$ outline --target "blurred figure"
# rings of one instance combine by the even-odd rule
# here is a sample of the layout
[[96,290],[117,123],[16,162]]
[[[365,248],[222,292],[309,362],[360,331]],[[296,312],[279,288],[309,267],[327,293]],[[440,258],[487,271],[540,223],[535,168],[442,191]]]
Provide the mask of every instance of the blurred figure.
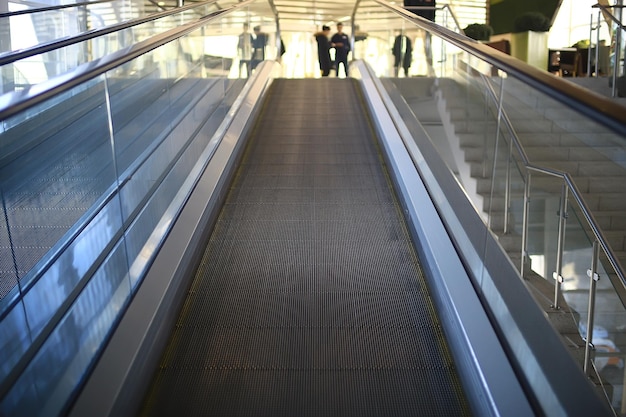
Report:
[[[436,4],[436,0],[404,0],[404,4],[405,8],[415,14],[433,22],[435,21]],[[431,32],[425,31],[424,40],[424,45],[425,53],[429,67],[430,69],[432,66],[432,50],[431,46],[432,40]],[[416,9],[416,7],[424,7],[424,9]]]
[[400,32],[396,37],[394,43],[392,51],[394,58],[394,75],[398,78],[400,65],[401,65],[404,71],[404,76],[408,78],[408,72],[411,65],[412,57],[412,44],[410,39],[405,35]]
[[[405,8],[415,14],[431,21],[435,21],[436,0],[404,0],[404,4]],[[416,7],[425,7],[425,9],[416,9]]]
[[253,48],[252,53],[251,69],[253,70],[257,67],[259,63],[265,60],[265,48],[267,44],[268,40],[268,35],[262,32],[260,26],[255,26],[253,29],[255,37],[252,44]]
[[343,64],[345,75],[347,78],[349,73],[348,62],[348,55],[351,50],[350,41],[347,35],[343,31],[343,26],[342,22],[337,22],[337,33],[334,34],[331,39],[331,47],[335,49],[335,61],[336,75],[339,76],[339,64]]
[[239,66],[239,76],[241,79],[242,73],[242,67],[245,66],[246,68],[246,77],[250,76],[251,68],[252,46],[254,39],[251,33],[248,32],[249,27],[249,23],[243,23],[243,32],[239,36],[238,44]]
[[322,77],[327,77],[330,73],[331,68],[330,47],[330,43],[328,37],[330,33],[330,27],[325,25],[322,26],[322,31],[315,33],[314,35],[317,42],[318,50],[318,59]]

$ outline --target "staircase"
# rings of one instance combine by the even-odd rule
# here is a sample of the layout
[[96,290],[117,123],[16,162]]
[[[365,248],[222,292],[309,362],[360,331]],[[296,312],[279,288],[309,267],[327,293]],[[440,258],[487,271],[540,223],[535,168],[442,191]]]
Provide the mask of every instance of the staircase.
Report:
[[[626,148],[621,137],[582,118],[573,111],[556,102],[538,96],[511,79],[507,79],[504,108],[531,163],[540,166],[569,173],[622,264],[626,265]],[[467,92],[463,87],[450,80],[440,80],[438,90],[435,94],[444,125],[449,123],[451,127],[447,128],[451,145],[460,149],[455,156],[459,177],[476,207],[485,214],[495,232],[503,228],[505,162],[508,154],[508,145],[499,142],[496,168],[493,167],[493,156],[496,151],[495,144],[496,121],[494,115],[484,113],[485,99],[476,93]],[[532,194],[544,192],[550,195],[560,195],[561,181],[548,176],[532,175]],[[522,177],[513,169],[512,198],[513,204],[524,196]],[[492,176],[496,178],[493,188],[494,198],[491,205]],[[514,227],[522,219],[514,219]],[[512,246],[509,250],[522,249]]]
[[[504,235],[504,221],[506,162],[509,152],[508,145],[495,145],[497,125],[494,105],[480,92],[450,79],[393,79],[395,83],[454,173],[463,185],[468,196],[490,226],[515,265],[521,265],[521,242],[524,181],[517,168],[512,167],[510,230]],[[564,106],[533,94],[529,89],[507,79],[505,91],[505,110],[531,162],[536,165],[570,173],[622,265],[626,265],[626,154],[621,137],[586,121]],[[560,309],[554,310],[554,283],[525,267],[525,279],[529,289],[576,359],[582,364],[584,357],[584,342],[579,333],[576,321],[579,315],[577,308],[571,308],[562,293],[559,299]],[[558,204],[562,186],[561,179],[536,174],[531,180],[533,200],[530,205],[530,233],[543,234],[556,233]],[[575,217],[580,215],[576,210],[575,203],[571,203],[566,235],[570,238],[578,236],[583,242],[586,233],[575,223]],[[550,277],[555,265],[552,260],[546,260],[542,275]],[[599,294],[610,287],[609,279],[600,280]],[[498,162],[494,168],[494,154]],[[432,109],[438,110],[435,117]]]

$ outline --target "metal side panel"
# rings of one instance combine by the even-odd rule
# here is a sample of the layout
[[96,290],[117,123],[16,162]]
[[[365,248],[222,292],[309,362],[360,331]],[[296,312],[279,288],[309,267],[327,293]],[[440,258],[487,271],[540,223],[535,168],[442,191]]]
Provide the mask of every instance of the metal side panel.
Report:
[[523,390],[475,290],[462,262],[399,133],[396,120],[392,119],[376,84],[378,80],[373,77],[363,62],[358,62],[353,65],[357,73],[383,146],[385,155],[417,247],[423,261],[452,352],[474,413],[483,416],[531,416],[535,414]]
[[70,411],[68,416],[134,416],[151,378],[175,318],[172,312],[178,310],[189,285],[189,275],[198,261],[198,247],[206,238],[207,230],[215,220],[216,212],[221,206],[249,129],[259,110],[262,98],[272,81],[276,64],[268,61],[259,66],[254,76],[248,82],[209,144],[194,171],[199,175],[198,179],[189,177],[189,181],[197,181],[194,189],[162,248],[119,324],[114,331],[106,348]]

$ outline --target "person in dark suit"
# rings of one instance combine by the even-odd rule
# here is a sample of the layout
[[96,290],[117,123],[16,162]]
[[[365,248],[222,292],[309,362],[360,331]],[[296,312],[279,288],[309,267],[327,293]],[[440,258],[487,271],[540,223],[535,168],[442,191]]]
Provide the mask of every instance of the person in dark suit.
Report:
[[399,69],[401,65],[403,69],[405,77],[408,77],[408,71],[411,65],[412,57],[412,44],[410,38],[400,33],[395,37],[392,53],[394,57],[394,73],[397,78],[399,74]]
[[[434,22],[435,20],[436,4],[436,0],[404,0],[404,5],[406,9],[419,16]],[[424,40],[425,55],[429,65],[432,66],[432,36],[429,31],[425,31]],[[428,7],[425,9],[412,9],[412,7]]]
[[254,41],[254,37],[248,31],[249,26],[248,23],[244,23],[243,28],[243,32],[239,35],[238,44],[238,52],[240,61],[239,66],[239,78],[242,74],[242,67],[246,67],[246,76],[248,77],[251,71],[252,45]]
[[[404,0],[404,6],[407,7],[407,10],[411,11],[417,15],[422,17],[431,21],[435,21],[435,14],[436,0]],[[411,9],[411,7],[431,7],[428,9],[420,9],[422,10],[415,9]]]
[[262,32],[260,26],[255,26],[253,29],[255,35],[252,46],[253,48],[252,52],[251,69],[254,70],[258,65],[261,62],[265,59],[265,48],[268,42],[268,35]]
[[325,25],[322,26],[322,31],[315,33],[315,38],[317,42],[318,50],[318,59],[322,77],[328,76],[332,67],[330,55],[330,43],[328,37],[330,33],[330,27]]
[[344,71],[347,78],[349,74],[348,61],[348,55],[351,50],[350,41],[349,37],[343,31],[343,25],[340,21],[337,24],[337,33],[334,34],[331,39],[331,47],[335,49],[335,68],[337,72],[337,76],[339,76],[339,64],[343,64]]

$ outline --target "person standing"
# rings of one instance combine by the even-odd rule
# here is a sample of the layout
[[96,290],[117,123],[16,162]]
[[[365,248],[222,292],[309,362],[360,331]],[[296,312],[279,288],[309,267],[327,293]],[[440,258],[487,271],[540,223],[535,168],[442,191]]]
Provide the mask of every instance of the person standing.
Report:
[[[436,0],[404,0],[404,4],[405,8],[413,13],[426,19],[435,22]],[[424,31],[424,45],[425,55],[429,66],[432,66],[432,34],[428,31]],[[415,7],[425,7],[422,9],[415,9]]]
[[[435,21],[435,14],[436,0],[404,0],[404,5],[407,9],[415,14],[431,21]],[[424,7],[424,9],[416,9],[413,7]]]
[[410,39],[405,35],[399,33],[396,37],[394,43],[392,51],[394,58],[394,69],[395,77],[398,77],[399,73],[399,68],[401,64],[404,71],[405,77],[408,77],[408,71],[411,65],[412,57],[412,44]]
[[342,22],[337,22],[337,33],[334,34],[331,39],[331,47],[335,49],[335,67],[337,76],[339,76],[339,64],[342,63],[344,67],[345,76],[348,77],[349,72],[348,63],[348,55],[351,50],[350,41],[347,35],[343,31],[343,26]]
[[330,27],[325,25],[322,26],[322,31],[315,33],[315,38],[317,42],[318,50],[318,59],[322,77],[327,77],[330,73],[331,68],[330,47],[330,43],[328,37],[330,33]]
[[268,35],[262,32],[260,26],[255,26],[253,29],[255,37],[252,44],[253,48],[252,53],[251,69],[254,70],[258,65],[261,62],[265,59],[265,48],[267,44],[268,40]]
[[238,44],[239,62],[239,76],[241,79],[242,71],[242,67],[245,66],[246,68],[246,76],[249,77],[251,70],[251,66],[250,66],[252,55],[252,46],[254,39],[251,33],[247,32],[249,27],[248,23],[243,23],[243,32],[239,36]]

